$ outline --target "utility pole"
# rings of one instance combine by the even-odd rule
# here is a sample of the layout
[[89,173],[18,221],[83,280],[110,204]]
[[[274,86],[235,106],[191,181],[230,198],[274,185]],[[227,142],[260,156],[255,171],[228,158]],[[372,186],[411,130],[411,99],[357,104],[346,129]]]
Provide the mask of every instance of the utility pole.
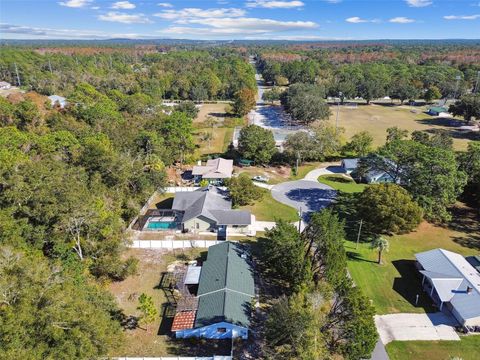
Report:
[[299,163],[300,154],[298,150],[297,152],[296,163],[296,168],[295,175],[298,175],[298,171]]
[[456,84],[454,96],[454,100],[458,99],[457,98],[457,94],[459,89],[459,83],[461,79],[461,76],[457,76],[455,77],[456,81]]
[[337,102],[336,120],[335,132],[337,135],[338,131],[338,124],[339,110],[339,106],[341,98],[342,94],[343,96],[342,92],[339,92],[339,96]]
[[474,93],[478,93],[477,92],[479,89],[480,73],[480,71],[478,71],[477,74],[476,85],[475,83]]
[[301,229],[302,217],[302,209],[300,206],[299,211],[299,221],[298,230],[299,234],[301,233]]
[[356,245],[356,249],[358,249],[359,242],[361,233],[361,231],[363,223],[363,219],[361,219],[360,222],[359,229],[358,231]]
[[14,64],[17,80],[17,86],[19,86],[20,88],[21,84],[21,83],[19,75],[18,68],[16,62]]

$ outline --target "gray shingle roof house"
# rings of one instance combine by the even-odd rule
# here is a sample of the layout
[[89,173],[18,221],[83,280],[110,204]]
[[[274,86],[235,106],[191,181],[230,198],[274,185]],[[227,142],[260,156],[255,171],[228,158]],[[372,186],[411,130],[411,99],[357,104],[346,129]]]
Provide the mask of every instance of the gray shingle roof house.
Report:
[[[200,275],[198,293],[197,292],[198,304],[194,321],[189,328],[180,329],[174,328],[177,338],[202,337],[216,339],[239,337],[247,340],[250,321],[251,302],[255,295],[253,272],[244,250],[241,245],[229,241],[209,247],[207,261],[203,264]],[[177,313],[176,317],[181,317],[183,313]]]
[[216,184],[221,183],[224,179],[231,178],[233,171],[233,160],[231,160],[220,158],[215,159],[211,159],[207,161],[206,165],[202,165],[194,166],[192,172],[194,179],[197,183],[202,180],[206,180],[211,183]]
[[252,224],[252,216],[249,211],[237,210],[232,210],[232,203],[227,197],[225,193],[215,186],[209,186],[190,192],[176,192],[172,207],[177,213],[184,231],[214,231],[218,232],[227,231],[227,227],[234,232],[248,233],[248,226]]
[[423,277],[422,283],[425,290],[439,307],[441,311],[445,305],[463,327],[480,326],[480,274],[462,255],[443,249],[435,249],[428,251],[416,254],[417,264],[419,271]]

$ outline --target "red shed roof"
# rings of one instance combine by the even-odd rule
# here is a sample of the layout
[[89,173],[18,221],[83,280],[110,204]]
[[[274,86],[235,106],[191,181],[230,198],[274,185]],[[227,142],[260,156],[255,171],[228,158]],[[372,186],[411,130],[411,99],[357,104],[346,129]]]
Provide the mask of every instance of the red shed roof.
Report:
[[189,329],[193,328],[196,315],[196,311],[183,311],[175,314],[175,315],[171,329],[172,332],[178,331],[180,330]]

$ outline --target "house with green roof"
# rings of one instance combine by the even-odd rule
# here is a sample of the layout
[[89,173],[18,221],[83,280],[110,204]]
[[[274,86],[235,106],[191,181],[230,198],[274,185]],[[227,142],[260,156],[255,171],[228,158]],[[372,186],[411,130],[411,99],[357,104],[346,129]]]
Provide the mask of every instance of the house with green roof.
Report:
[[207,259],[202,266],[199,279],[197,297],[197,309],[176,312],[171,331],[179,338],[199,337],[213,339],[238,338],[247,339],[250,323],[251,304],[255,294],[253,271],[249,261],[247,253],[242,245],[228,241],[209,247]]

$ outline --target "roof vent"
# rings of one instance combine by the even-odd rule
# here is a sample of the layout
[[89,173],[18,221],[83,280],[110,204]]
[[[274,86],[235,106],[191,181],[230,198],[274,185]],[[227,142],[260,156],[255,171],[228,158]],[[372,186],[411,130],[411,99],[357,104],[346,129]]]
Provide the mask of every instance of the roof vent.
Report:
[[466,293],[468,294],[472,293],[473,289],[472,287],[468,286],[467,285]]

